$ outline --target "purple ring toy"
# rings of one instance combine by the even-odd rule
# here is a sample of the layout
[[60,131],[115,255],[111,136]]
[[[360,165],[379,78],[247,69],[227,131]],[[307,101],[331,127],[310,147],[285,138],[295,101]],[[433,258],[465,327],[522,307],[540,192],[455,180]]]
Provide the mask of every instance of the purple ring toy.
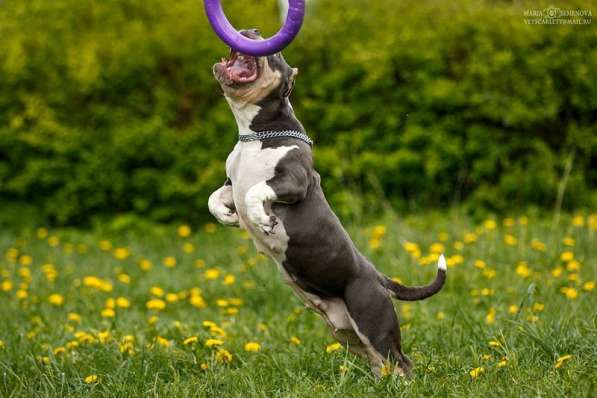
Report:
[[229,22],[224,13],[220,0],[204,0],[204,5],[207,16],[216,34],[227,44],[232,48],[240,53],[255,56],[261,56],[270,55],[279,52],[289,44],[295,37],[298,33],[302,25],[305,12],[305,0],[289,0],[288,14],[285,22],[282,28],[272,37],[264,40],[252,40],[240,34]]

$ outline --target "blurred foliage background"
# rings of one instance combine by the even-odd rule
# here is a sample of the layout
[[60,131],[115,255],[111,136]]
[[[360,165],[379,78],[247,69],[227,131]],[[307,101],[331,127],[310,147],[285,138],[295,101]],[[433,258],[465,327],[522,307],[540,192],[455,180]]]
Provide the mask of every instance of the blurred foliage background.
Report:
[[[288,62],[301,69],[293,96],[295,111],[315,141],[316,164],[332,206],[344,217],[378,211],[387,206],[402,211],[463,205],[472,211],[507,212],[530,206],[552,210],[556,203],[559,186],[565,187],[564,209],[596,206],[597,34],[595,25],[525,25],[523,12],[540,2],[395,0],[319,0],[311,4],[302,32],[285,53]],[[4,221],[31,218],[55,224],[81,225],[117,214],[130,214],[157,221],[180,219],[197,222],[208,217],[207,196],[225,180],[224,163],[237,138],[234,120],[211,73],[211,65],[228,52],[209,27],[200,0],[4,0],[0,2],[0,201]],[[258,26],[268,36],[280,27],[275,0],[223,1],[229,17],[238,28]],[[568,178],[564,178],[567,163],[572,166]]]

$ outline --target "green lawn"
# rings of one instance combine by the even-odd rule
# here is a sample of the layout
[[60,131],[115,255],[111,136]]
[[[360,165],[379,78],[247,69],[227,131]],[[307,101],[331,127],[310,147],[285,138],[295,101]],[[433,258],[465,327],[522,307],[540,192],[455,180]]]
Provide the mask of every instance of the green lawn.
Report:
[[435,253],[445,252],[449,262],[448,281],[441,293],[423,302],[396,303],[402,328],[404,351],[415,363],[413,380],[390,376],[376,381],[365,363],[342,348],[337,350],[324,322],[302,306],[270,261],[258,255],[241,231],[208,224],[190,232],[178,226],[159,226],[133,231],[30,230],[17,234],[0,232],[0,314],[4,320],[0,333],[0,395],[5,396],[238,396],[351,396],[597,396],[597,303],[593,280],[597,280],[596,237],[597,215],[565,216],[555,229],[551,220],[532,217],[490,220],[474,225],[466,217],[448,214],[397,219],[392,215],[367,225],[352,225],[348,228],[356,243],[380,269],[408,284],[428,283],[435,274]]

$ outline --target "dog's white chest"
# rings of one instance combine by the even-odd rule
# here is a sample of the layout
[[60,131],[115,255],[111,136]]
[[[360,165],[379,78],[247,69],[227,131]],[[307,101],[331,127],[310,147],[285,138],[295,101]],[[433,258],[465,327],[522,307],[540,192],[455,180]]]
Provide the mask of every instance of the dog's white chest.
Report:
[[[249,142],[238,142],[228,157],[226,163],[226,171],[232,183],[232,193],[234,202],[239,219],[240,226],[250,233],[257,249],[269,255],[280,267],[285,258],[285,253],[289,239],[282,222],[278,223],[273,230],[273,234],[267,235],[260,231],[252,225],[247,216],[245,197],[248,190],[255,185],[269,180],[275,176],[275,169],[280,160],[291,150],[298,147],[294,145],[262,149],[259,140]],[[266,212],[271,212],[270,207],[266,206]]]

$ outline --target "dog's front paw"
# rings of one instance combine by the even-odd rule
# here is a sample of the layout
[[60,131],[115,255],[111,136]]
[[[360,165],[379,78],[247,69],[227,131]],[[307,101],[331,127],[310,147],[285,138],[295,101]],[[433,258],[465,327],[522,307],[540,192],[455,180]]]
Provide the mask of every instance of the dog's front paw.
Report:
[[275,226],[278,224],[277,218],[273,215],[268,215],[264,210],[262,205],[260,206],[252,206],[247,208],[247,214],[250,220],[254,226],[267,235],[273,234]]
[[233,210],[225,206],[220,206],[212,213],[217,220],[222,224],[230,226],[239,226],[239,219],[237,213]]

